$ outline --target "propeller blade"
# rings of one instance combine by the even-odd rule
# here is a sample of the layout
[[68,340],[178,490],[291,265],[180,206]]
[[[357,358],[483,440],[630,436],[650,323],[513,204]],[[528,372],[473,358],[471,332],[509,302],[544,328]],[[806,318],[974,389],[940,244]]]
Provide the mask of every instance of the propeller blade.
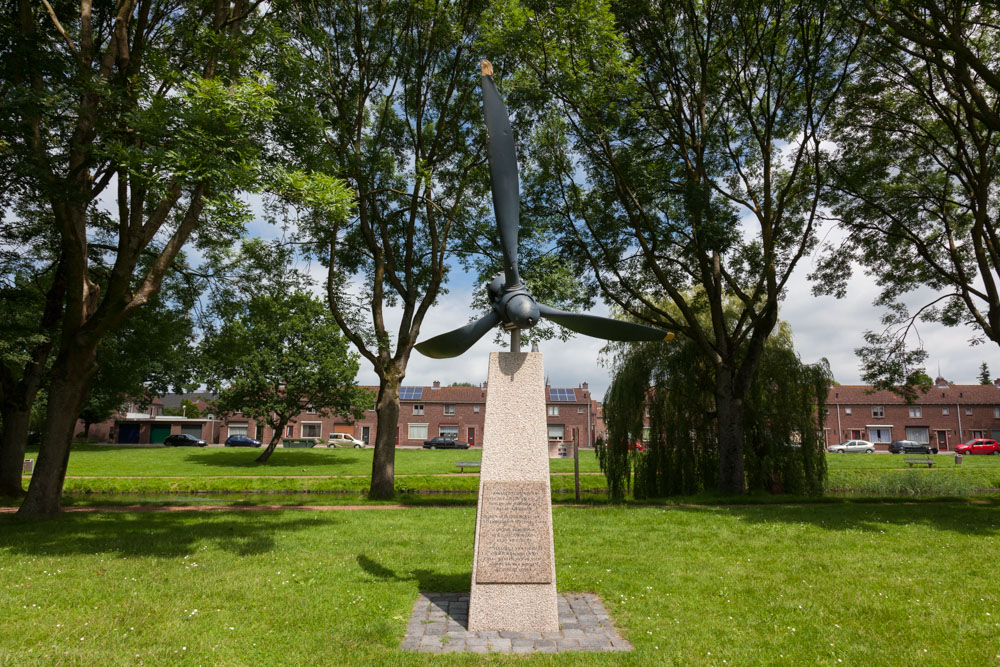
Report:
[[462,327],[434,337],[415,345],[416,349],[426,356],[433,358],[449,358],[459,356],[467,350],[492,328],[501,322],[501,318],[495,311],[491,312],[477,321]]
[[675,337],[673,333],[651,326],[585,314],[567,312],[539,303],[538,307],[541,315],[575,332],[590,336],[607,340],[622,341],[640,341],[671,340]]
[[488,136],[487,153],[493,202],[502,248],[506,286],[513,287],[520,284],[517,263],[519,217],[519,185],[515,146],[508,113],[492,78],[493,70],[489,61],[483,60],[481,64],[484,113]]

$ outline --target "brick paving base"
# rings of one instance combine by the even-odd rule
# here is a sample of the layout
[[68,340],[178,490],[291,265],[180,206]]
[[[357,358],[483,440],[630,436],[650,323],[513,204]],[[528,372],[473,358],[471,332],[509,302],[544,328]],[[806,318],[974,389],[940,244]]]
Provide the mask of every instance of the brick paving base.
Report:
[[482,653],[494,652],[507,653],[552,653],[572,651],[630,651],[632,647],[630,643],[622,639],[598,596],[591,593],[571,593],[558,595],[559,632],[509,632],[487,631],[471,632],[467,630],[469,602],[469,593],[422,593],[415,602],[401,649],[433,653],[465,652]]

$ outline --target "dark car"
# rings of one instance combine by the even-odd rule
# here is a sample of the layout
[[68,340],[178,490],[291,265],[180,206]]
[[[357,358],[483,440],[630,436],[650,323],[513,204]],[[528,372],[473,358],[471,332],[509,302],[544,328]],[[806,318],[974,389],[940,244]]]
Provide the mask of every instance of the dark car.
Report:
[[450,439],[442,436],[438,436],[424,441],[423,448],[428,449],[469,449],[469,443]]
[[938,448],[908,440],[900,440],[892,442],[889,446],[888,451],[893,454],[906,453],[937,454]]
[[187,434],[175,434],[169,436],[165,439],[163,444],[166,446],[192,446],[203,447],[207,446],[206,441]]
[[224,446],[229,447],[260,447],[262,442],[245,435],[231,435],[225,441]]

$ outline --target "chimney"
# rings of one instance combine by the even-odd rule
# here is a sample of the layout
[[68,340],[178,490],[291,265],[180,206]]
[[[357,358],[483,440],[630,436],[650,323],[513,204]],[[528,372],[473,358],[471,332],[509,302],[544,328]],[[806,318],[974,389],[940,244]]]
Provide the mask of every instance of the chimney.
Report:
[[440,381],[434,381],[432,387],[434,389],[440,389]]
[[583,382],[582,385],[582,389],[587,390],[589,389],[589,386],[588,382]]
[[935,385],[939,388],[948,388],[948,382],[943,377],[939,375],[935,380]]
[[1000,378],[998,378],[993,381],[994,386],[1000,388]]

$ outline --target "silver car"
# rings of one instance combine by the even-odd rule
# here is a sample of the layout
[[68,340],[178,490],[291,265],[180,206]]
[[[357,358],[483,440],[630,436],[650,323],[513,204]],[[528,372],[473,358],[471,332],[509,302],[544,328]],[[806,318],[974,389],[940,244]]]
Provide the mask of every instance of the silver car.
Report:
[[873,443],[865,440],[851,440],[838,444],[829,446],[828,451],[836,453],[874,453],[875,447]]

